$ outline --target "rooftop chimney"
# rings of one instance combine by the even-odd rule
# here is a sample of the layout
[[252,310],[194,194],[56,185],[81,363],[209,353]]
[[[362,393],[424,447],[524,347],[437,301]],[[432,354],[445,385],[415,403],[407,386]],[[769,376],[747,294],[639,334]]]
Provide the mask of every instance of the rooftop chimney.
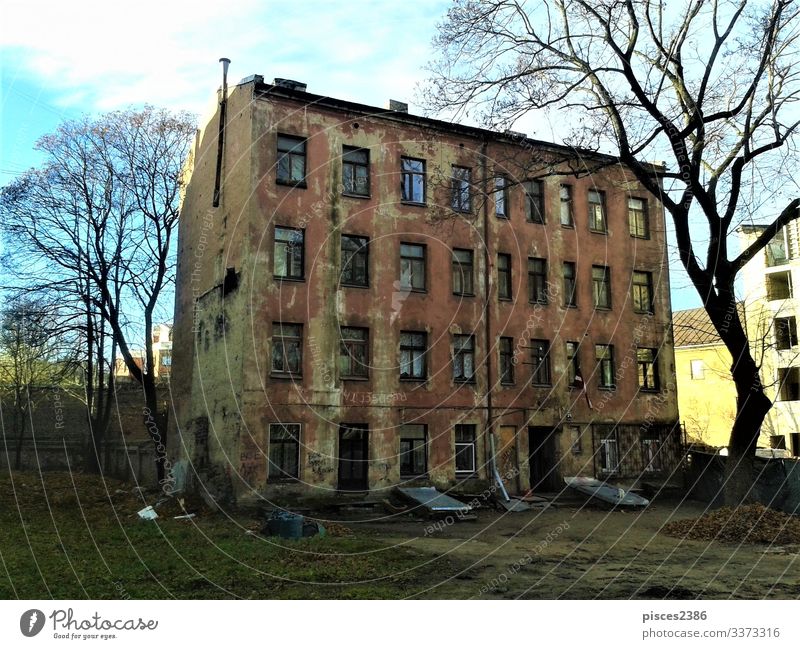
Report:
[[396,112],[408,113],[408,104],[406,103],[391,99],[389,101],[389,109]]
[[272,85],[297,91],[305,92],[308,84],[294,80],[281,78],[274,78]]

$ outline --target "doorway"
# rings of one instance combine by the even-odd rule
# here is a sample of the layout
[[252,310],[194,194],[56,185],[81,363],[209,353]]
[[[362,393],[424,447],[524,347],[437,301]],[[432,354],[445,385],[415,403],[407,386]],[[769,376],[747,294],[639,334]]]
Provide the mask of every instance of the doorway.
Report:
[[529,438],[529,461],[531,489],[535,491],[554,492],[560,490],[561,486],[559,473],[557,469],[556,452],[556,441],[557,429],[531,426],[528,430]]
[[341,424],[339,430],[339,455],[338,478],[338,489],[344,491],[368,491],[368,424]]

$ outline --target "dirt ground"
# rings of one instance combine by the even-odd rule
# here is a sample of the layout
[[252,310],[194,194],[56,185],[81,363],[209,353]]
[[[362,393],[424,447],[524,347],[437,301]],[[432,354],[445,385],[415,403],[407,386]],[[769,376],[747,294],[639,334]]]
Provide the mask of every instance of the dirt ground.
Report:
[[[480,508],[474,520],[459,520],[457,516],[423,520],[408,513],[381,514],[360,505],[337,515],[338,526],[318,511],[328,534],[289,541],[259,534],[265,523],[263,513],[243,511],[215,512],[185,501],[196,517],[176,519],[184,510],[175,499],[163,503],[160,492],[140,492],[125,483],[82,474],[17,472],[0,476],[0,598],[115,599],[209,598],[374,599],[438,598],[459,599],[585,599],[800,598],[799,545],[781,547],[678,539],[659,532],[666,522],[695,518],[706,512],[703,504],[657,501],[641,512],[606,511],[580,501],[562,501],[547,509],[515,514]],[[152,502],[161,513],[156,521],[141,521],[135,512]]]
[[430,554],[452,558],[462,568],[442,577],[435,585],[415,593],[417,597],[430,598],[636,599],[755,598],[793,599],[800,596],[799,548],[690,541],[673,538],[659,532],[661,526],[670,521],[700,516],[706,512],[705,505],[697,502],[671,503],[659,502],[642,511],[605,511],[582,503],[520,514],[480,510],[476,521],[459,521],[456,517],[427,521],[407,521],[399,517],[383,522],[348,523],[354,531],[369,530],[385,543],[401,545]]

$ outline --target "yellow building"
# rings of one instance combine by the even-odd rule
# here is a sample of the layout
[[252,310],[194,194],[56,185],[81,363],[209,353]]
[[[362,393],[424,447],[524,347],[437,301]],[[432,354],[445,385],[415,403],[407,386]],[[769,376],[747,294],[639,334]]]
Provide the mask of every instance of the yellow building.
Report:
[[715,330],[704,308],[675,311],[673,315],[676,373],[678,393],[679,416],[685,427],[688,441],[718,447],[727,446],[732,426],[735,419],[736,401],[736,391],[730,374],[731,356]]

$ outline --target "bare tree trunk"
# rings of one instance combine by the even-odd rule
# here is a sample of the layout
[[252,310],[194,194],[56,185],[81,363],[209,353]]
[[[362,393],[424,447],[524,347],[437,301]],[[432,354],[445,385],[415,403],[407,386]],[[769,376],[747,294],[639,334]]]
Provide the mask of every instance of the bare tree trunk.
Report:
[[755,453],[762,423],[772,404],[770,399],[766,396],[760,376],[760,369],[754,360],[743,324],[740,319],[731,278],[728,287],[718,288],[718,296],[707,300],[706,308],[716,329],[732,356],[731,371],[737,393],[736,416],[729,441],[725,473],[724,493],[726,505],[734,507],[755,500],[754,479]]
[[87,360],[87,366],[85,378],[86,420],[88,429],[86,455],[84,463],[84,467],[87,472],[96,474],[100,472],[100,468],[97,455],[97,449],[94,442],[95,438],[96,378],[96,342],[95,325],[91,308],[88,297],[85,300],[87,333],[86,338]]

